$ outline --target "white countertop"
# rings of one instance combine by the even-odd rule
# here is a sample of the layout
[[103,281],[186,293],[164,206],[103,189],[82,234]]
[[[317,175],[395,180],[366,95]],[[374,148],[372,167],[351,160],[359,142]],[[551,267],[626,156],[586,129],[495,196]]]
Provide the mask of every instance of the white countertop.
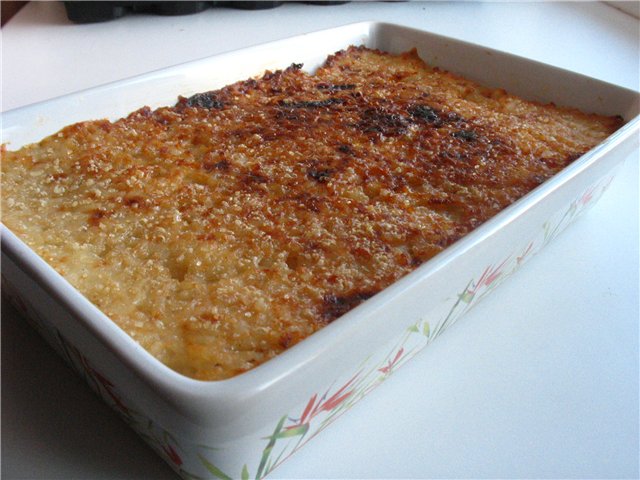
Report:
[[[633,153],[601,201],[461,321],[281,467],[270,478],[639,478],[639,315],[638,152]],[[194,15],[174,17],[136,15],[101,24],[75,25],[67,21],[61,2],[30,3],[2,28],[2,110],[6,110],[185,61],[314,30],[364,20],[388,21],[455,37],[566,68],[633,89],[639,89],[640,27],[639,20],[604,3],[352,3],[335,6],[288,4],[272,10],[252,11],[213,9]],[[77,379],[4,300],[2,306],[2,479],[175,479],[175,474]]]

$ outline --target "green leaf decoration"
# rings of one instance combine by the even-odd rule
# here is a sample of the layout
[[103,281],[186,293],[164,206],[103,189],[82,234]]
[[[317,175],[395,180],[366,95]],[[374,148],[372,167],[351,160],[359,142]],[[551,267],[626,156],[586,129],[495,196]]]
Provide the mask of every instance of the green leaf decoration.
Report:
[[[283,449],[273,462],[270,462],[274,465],[279,465],[279,463],[282,457],[285,453],[286,449]],[[270,471],[270,470],[265,471],[267,472],[266,475],[268,475]],[[299,439],[302,440],[302,437]],[[294,450],[295,452],[295,447]],[[274,466],[273,468],[275,468]]]
[[409,332],[413,332],[418,333],[419,331],[417,324],[411,325],[408,329]]
[[570,213],[572,214],[576,212],[578,206],[576,201],[572,202],[569,208]]
[[466,291],[461,294],[460,293],[459,299],[464,302],[468,304],[469,303],[473,300],[475,294],[472,292]]
[[277,439],[293,437],[306,434],[309,428],[309,424],[304,424],[293,428],[282,431],[272,437]]
[[233,478],[227,475],[201,455],[199,455],[200,460],[209,472],[217,478],[224,480],[233,480]]
[[243,467],[241,474],[241,480],[249,480],[249,474],[248,469],[246,463]]
[[255,479],[261,479],[272,450],[281,431],[287,417],[285,414],[280,420],[275,429],[273,434],[269,437],[269,441],[263,452],[262,456],[257,473]]
[[[287,418],[285,414],[279,421],[275,429],[273,434],[269,436],[263,438],[266,439],[273,440],[280,432]],[[273,443],[270,440],[269,444]]]
[[422,332],[424,336],[429,337],[430,333],[430,325],[426,320],[423,326]]

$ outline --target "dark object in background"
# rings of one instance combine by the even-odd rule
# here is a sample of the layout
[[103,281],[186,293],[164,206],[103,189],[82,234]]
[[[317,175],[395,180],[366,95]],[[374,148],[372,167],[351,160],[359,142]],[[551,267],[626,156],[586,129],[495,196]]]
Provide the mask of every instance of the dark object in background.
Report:
[[[157,1],[64,1],[68,19],[75,23],[90,23],[101,22],[116,19],[130,13],[141,13],[161,15],[181,15],[198,13],[212,7],[225,7],[249,10],[254,10],[274,8],[282,5],[284,1]],[[349,3],[345,1],[308,1],[300,3],[306,3],[320,5],[333,5]]]
[[0,2],[0,11],[1,25],[3,26],[28,2],[26,1],[5,1]]

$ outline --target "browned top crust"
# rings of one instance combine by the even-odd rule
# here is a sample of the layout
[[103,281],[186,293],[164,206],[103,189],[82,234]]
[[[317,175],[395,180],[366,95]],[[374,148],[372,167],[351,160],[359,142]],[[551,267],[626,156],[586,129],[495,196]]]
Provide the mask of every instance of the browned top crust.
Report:
[[225,379],[254,367],[296,343],[394,282],[563,168],[619,128],[621,121],[548,105],[537,105],[427,66],[412,52],[396,56],[355,46],[331,56],[313,76],[296,66],[181,100],[174,108],[141,109],[118,121],[89,121],[72,125],[34,145],[3,154],[3,222],[152,354],[179,373],[198,379]]

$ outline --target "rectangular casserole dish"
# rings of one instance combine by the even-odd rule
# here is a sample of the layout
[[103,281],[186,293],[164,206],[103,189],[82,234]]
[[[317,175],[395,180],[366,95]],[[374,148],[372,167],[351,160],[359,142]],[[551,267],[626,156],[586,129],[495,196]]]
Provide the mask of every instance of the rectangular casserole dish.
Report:
[[388,24],[362,23],[289,39],[189,63],[3,114],[3,140],[13,149],[42,138],[75,121],[106,117],[114,120],[145,104],[154,107],[175,103],[175,97],[207,90],[300,61],[310,71],[332,53],[355,43],[396,53],[415,47],[425,61],[490,86],[501,87],[526,99],[567,105],[597,113],[623,115],[627,124],[602,144],[420,268],[284,354],[243,375],[221,382],[201,382],[178,375],[151,357],[14,236],[2,226],[2,263],[3,293],[30,318],[38,330],[80,374],[164,459],[186,478],[263,477],[383,381],[504,280],[600,196],[610,182],[616,165],[637,147],[639,99],[638,93],[517,57],[440,36]]

